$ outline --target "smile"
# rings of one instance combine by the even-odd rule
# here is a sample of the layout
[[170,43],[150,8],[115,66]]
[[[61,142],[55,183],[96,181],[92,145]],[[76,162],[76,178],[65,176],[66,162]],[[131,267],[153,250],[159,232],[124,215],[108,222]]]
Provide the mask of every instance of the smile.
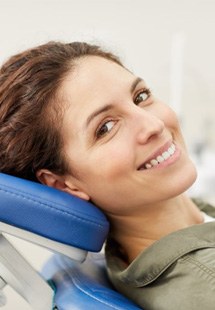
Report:
[[159,165],[169,160],[169,158],[173,156],[175,154],[176,150],[176,148],[174,144],[172,143],[167,149],[160,154],[154,158],[151,159],[147,162],[142,165],[141,166],[138,170],[141,170],[150,169]]

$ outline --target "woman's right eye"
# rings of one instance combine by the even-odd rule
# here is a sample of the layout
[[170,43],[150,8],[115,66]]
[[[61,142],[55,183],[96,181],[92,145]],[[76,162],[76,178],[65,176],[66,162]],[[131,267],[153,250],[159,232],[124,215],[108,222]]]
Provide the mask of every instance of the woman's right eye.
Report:
[[105,135],[111,131],[114,126],[116,122],[112,120],[109,120],[107,121],[100,126],[96,132],[96,137],[99,138],[103,137]]

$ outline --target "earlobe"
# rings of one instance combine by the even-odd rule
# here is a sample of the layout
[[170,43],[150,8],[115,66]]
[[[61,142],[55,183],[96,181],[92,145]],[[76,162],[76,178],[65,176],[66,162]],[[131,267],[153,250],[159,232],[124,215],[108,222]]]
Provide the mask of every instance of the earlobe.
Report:
[[90,196],[80,189],[70,181],[65,180],[65,178],[64,176],[60,176],[46,169],[42,169],[38,171],[37,170],[36,175],[37,179],[43,184],[57,189],[68,193],[77,197],[88,201],[89,199],[90,201]]
[[89,201],[90,199],[89,195],[88,195],[84,192],[76,188],[71,188],[70,186],[66,186],[68,187],[65,187],[64,191],[68,193],[81,199]]

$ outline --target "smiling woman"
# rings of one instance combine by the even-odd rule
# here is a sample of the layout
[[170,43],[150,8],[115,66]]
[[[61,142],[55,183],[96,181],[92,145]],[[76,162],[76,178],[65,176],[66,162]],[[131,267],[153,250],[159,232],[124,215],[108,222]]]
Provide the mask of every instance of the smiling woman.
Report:
[[[66,180],[67,190],[71,193],[91,200],[107,213],[109,217],[124,215],[139,215],[147,210],[151,212],[157,208],[161,201],[168,199],[183,192],[192,184],[196,177],[196,171],[187,153],[175,113],[166,105],[152,95],[148,89],[146,83],[121,66],[101,57],[90,56],[79,60],[78,65],[74,72],[70,72],[65,79],[59,90],[59,95],[67,98],[68,106],[62,122],[61,130],[64,141],[64,152],[69,167],[75,167],[79,177],[77,181],[68,175]],[[43,182],[52,186],[55,179],[51,174],[39,169],[37,176]],[[163,160],[172,144],[174,151],[172,156]],[[154,164],[152,169],[145,171],[141,169],[146,164]],[[59,189],[63,185],[64,183],[58,183]],[[154,195],[155,187],[158,192]],[[146,207],[153,205],[150,209]]]
[[[107,268],[111,280],[117,289],[132,299],[144,309],[159,309],[172,310],[173,302],[176,309],[212,309],[215,301],[215,238],[213,232],[215,222],[206,225],[205,221],[214,221],[199,209],[205,206],[190,199],[185,193],[196,179],[196,170],[188,154],[176,115],[170,107],[154,96],[143,79],[136,76],[123,66],[118,58],[96,46],[78,42],[70,43],[51,42],[26,51],[9,59],[2,67],[0,73],[0,171],[40,182],[94,203],[107,215],[111,225],[111,229],[106,245]],[[207,204],[207,211],[212,214],[214,209]]]

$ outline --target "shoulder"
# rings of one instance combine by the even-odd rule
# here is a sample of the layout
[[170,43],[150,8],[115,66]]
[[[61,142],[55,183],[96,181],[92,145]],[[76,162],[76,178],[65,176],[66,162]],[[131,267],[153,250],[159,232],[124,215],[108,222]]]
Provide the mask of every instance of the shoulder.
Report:
[[107,261],[109,277],[117,289],[122,293],[133,300],[142,307],[148,309],[172,310],[173,303],[177,309],[199,309],[203,308],[209,310],[215,302],[215,222],[206,224],[196,225],[187,229],[182,230],[163,238],[143,252],[128,266],[124,264],[122,259],[114,253],[107,252]]
[[196,205],[200,210],[204,212],[208,215],[215,218],[215,206],[214,206],[211,204],[199,198],[194,198],[192,199]]

